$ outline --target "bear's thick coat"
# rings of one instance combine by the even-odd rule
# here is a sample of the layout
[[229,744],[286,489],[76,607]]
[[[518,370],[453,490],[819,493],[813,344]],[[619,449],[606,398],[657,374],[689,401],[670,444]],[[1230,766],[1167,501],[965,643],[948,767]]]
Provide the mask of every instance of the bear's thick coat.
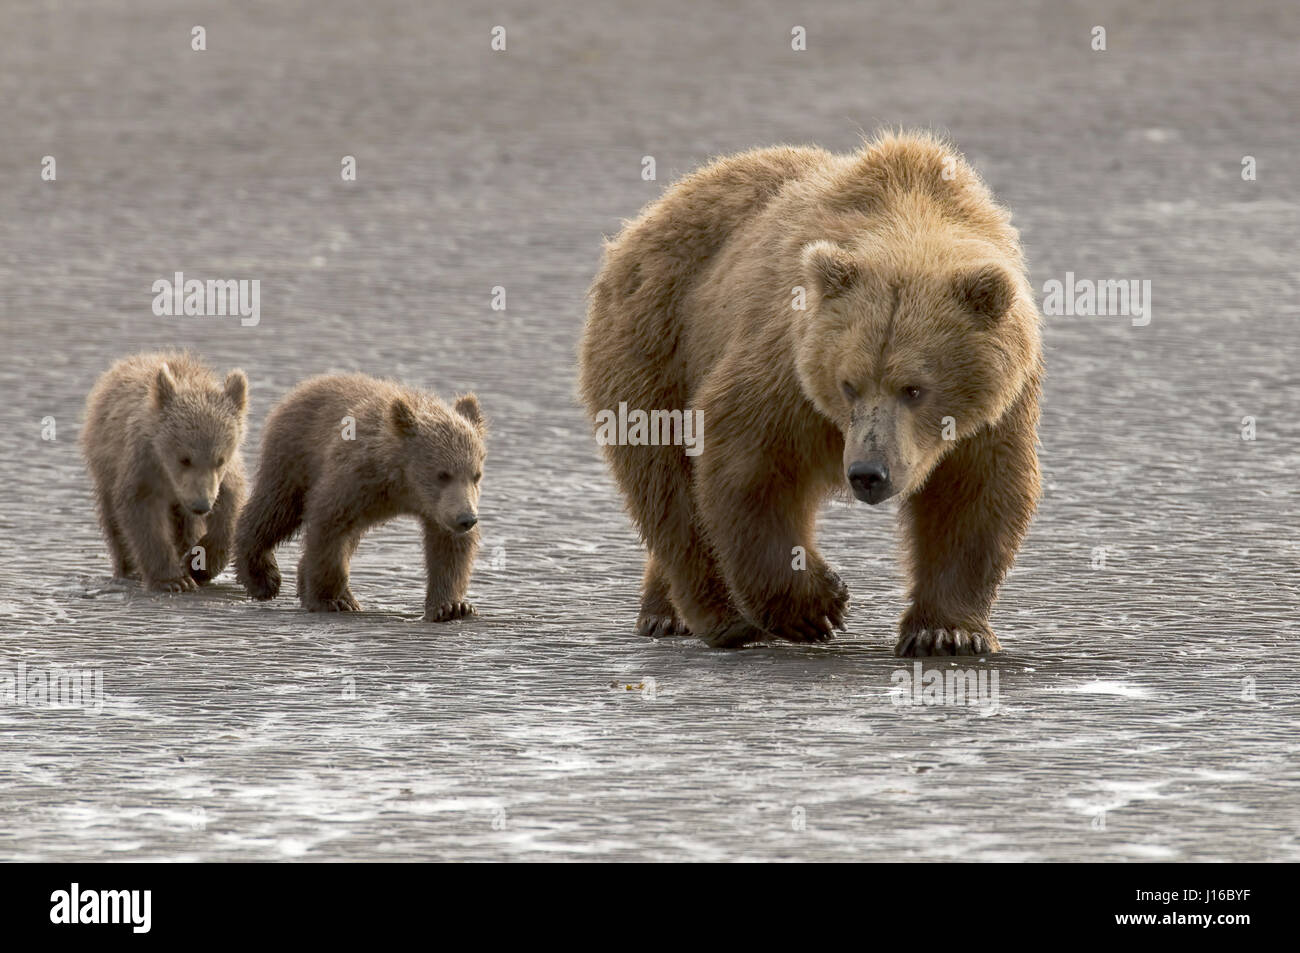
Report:
[[231,370],[223,383],[192,354],[140,354],[115,363],[97,382],[88,397],[81,439],[116,577],[140,577],[149,589],[174,592],[190,590],[217,577],[229,559],[238,511],[244,500],[245,480],[239,449],[243,437],[248,385],[243,371]]
[[315,377],[298,385],[273,409],[266,422],[255,488],[239,519],[235,561],[238,578],[254,599],[272,599],[278,594],[282,578],[272,550],[303,526],[304,544],[298,574],[298,594],[304,606],[311,611],[347,611],[361,608],[349,588],[349,563],[365,530],[404,513],[422,521],[427,572],[426,621],[449,621],[473,614],[474,608],[465,600],[478,544],[477,508],[485,449],[486,423],[475,395],[461,396],[451,408],[431,393],[359,374]]
[[652,635],[691,631],[717,647],[775,638],[821,642],[844,623],[848,591],[813,546],[816,513],[827,496],[848,491],[872,504],[898,494],[909,575],[909,605],[901,621],[896,655],[980,654],[1000,649],[988,618],[997,590],[1028,528],[1040,490],[1036,438],[1042,369],[1040,323],[1016,230],[974,170],[947,143],[924,134],[882,135],[850,155],[813,148],[767,148],[723,158],[677,182],[606,246],[603,265],[591,289],[581,356],[581,392],[592,415],[619,407],[702,412],[704,449],[693,458],[674,446],[605,446],[605,453],[648,550],[638,631]]

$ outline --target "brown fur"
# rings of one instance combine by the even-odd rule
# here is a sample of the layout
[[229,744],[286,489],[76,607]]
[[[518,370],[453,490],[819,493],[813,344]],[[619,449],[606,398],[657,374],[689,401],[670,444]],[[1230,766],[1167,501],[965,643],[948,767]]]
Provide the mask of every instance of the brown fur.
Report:
[[[141,578],[146,586],[157,591],[185,592],[216,577],[229,559],[237,513],[244,499],[245,481],[239,449],[247,406],[247,379],[241,370],[231,370],[223,383],[192,354],[142,354],[118,361],[98,381],[87,399],[86,419],[81,438],[116,576]],[[194,506],[212,504],[208,513],[195,513]],[[194,549],[202,546],[202,560]]]
[[[692,459],[680,447],[609,446],[604,449],[648,550],[639,631],[652,635],[691,630],[718,647],[775,637],[799,641],[823,641],[845,618],[848,591],[813,547],[815,516],[827,495],[848,491],[847,469],[856,463],[888,465],[908,551],[911,604],[901,621],[897,655],[968,654],[999,650],[988,616],[998,587],[1028,527],[1039,492],[1036,434],[1041,368],[1039,321],[1015,230],[971,167],[947,144],[926,135],[885,135],[844,156],[813,148],[770,148],[723,158],[675,184],[607,245],[603,266],[593,285],[581,356],[581,391],[592,414],[619,406],[703,411],[704,453]],[[792,569],[794,546],[807,549],[807,570]],[[792,308],[794,287],[807,288],[807,310]],[[945,416],[955,418],[956,440],[940,439]]]
[[[475,612],[465,598],[480,537],[476,527],[464,532],[456,523],[463,517],[476,519],[487,427],[475,395],[462,396],[452,409],[431,393],[359,374],[316,377],[297,386],[274,408],[267,420],[255,489],[239,520],[236,547],[237,576],[254,599],[276,597],[282,579],[272,550],[304,526],[304,550],[298,573],[298,594],[305,608],[315,611],[346,611],[360,608],[348,585],[348,566],[362,535],[368,528],[402,514],[417,516],[423,525],[428,581],[424,618],[431,621],[451,621]],[[355,440],[344,439],[344,416],[355,419]]]

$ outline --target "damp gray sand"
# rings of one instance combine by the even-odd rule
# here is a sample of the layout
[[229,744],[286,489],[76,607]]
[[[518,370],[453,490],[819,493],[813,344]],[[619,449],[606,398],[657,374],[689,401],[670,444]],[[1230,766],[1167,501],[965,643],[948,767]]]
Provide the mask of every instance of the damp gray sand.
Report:
[[[694,3],[541,6],[507,2],[485,19],[448,4],[299,0],[204,11],[207,51],[190,51],[191,18],[162,3],[13,2],[0,9],[3,201],[0,217],[0,428],[0,672],[99,671],[102,710],[0,705],[0,858],[22,860],[693,859],[1300,860],[1297,334],[1295,115],[1300,24],[1281,1],[1223,12],[1211,3],[1096,4],[1086,13],[998,5],[805,3],[797,16],[775,3],[703,11]],[[891,507],[828,506],[820,546],[854,592],[848,633],[826,647],[776,646],[719,654],[689,640],[643,641],[632,635],[641,553],[573,395],[576,341],[602,238],[671,180],[713,155],[785,140],[847,149],[879,123],[946,129],[1016,214],[1037,286],[1066,276],[1152,282],[1150,324],[1123,317],[1048,317],[1042,508],[994,615],[1004,654],[925,667],[986,673],[979,705],[900,704],[914,669],[890,656],[903,598]],[[475,388],[494,423],[481,510],[484,545],[471,592],[481,616],[464,624],[422,625],[423,565],[417,525],[399,520],[364,539],[352,575],[364,613],[335,619],[302,613],[293,597],[296,544],[284,550],[285,595],[269,605],[247,602],[229,575],[194,597],[154,597],[112,582],[76,443],[81,404],[94,378],[122,353],[175,345],[196,347],[215,367],[243,366],[251,381],[250,465],[267,408],[305,375],[343,369],[395,376],[445,393]],[[154,316],[151,285],[175,274],[261,281],[260,319]],[[507,53],[488,50],[494,24],[508,26]],[[1108,26],[1108,51],[1090,50],[1092,25]],[[790,51],[793,25],[808,28],[808,51]],[[56,157],[57,180],[40,181],[42,156]],[[357,181],[340,178],[345,155],[356,156]],[[643,156],[654,156],[658,181],[642,181]],[[1240,176],[1245,155],[1257,157],[1257,181]]]

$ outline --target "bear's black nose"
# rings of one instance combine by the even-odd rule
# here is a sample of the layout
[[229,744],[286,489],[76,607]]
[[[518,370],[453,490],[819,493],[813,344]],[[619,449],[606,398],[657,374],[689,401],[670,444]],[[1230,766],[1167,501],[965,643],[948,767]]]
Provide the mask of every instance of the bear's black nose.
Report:
[[848,468],[847,475],[855,495],[859,500],[872,504],[879,503],[893,494],[888,468],[882,459],[865,461],[854,461]]
[[189,506],[192,512],[197,515],[206,515],[212,511],[212,501],[205,499],[200,499],[191,502]]
[[476,525],[477,521],[477,516],[472,513],[464,513],[457,518],[456,525],[457,529],[462,532],[466,532]]

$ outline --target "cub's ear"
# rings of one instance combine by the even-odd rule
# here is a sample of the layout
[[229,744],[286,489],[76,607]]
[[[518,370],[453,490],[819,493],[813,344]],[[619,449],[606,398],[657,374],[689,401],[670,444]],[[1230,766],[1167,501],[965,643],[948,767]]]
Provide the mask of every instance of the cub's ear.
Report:
[[167,364],[163,363],[159,368],[154,381],[152,390],[154,403],[157,408],[162,409],[176,396],[177,384]]
[[1010,277],[1003,267],[990,263],[961,274],[956,278],[955,289],[958,300],[972,313],[991,325],[1001,319],[1011,307],[1014,296],[1014,288]]
[[822,298],[833,298],[847,291],[861,275],[858,262],[841,246],[826,240],[820,240],[805,245],[802,252],[801,261],[804,275],[817,288]]
[[469,393],[458,398],[454,406],[454,410],[473,425],[481,434],[486,432],[486,421],[475,393]]
[[232,369],[226,377],[224,386],[225,394],[241,416],[246,412],[248,400],[248,382],[245,373],[240,369]]
[[410,436],[415,434],[419,427],[419,421],[414,411],[404,398],[398,397],[393,400],[390,409],[390,417],[396,431],[403,436]]

